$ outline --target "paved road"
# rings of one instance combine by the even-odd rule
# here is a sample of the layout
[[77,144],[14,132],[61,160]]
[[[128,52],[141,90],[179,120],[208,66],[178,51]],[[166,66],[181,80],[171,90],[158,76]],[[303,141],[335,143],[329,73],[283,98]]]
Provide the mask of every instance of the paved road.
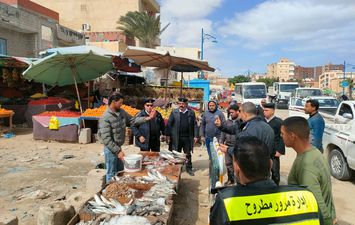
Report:
[[[336,211],[339,224],[340,225],[355,224],[355,211],[353,208],[353,203],[355,206],[355,178],[351,181],[340,181],[333,178],[332,179],[333,195],[335,203]],[[286,155],[281,158],[281,182],[286,183],[288,174],[290,170],[294,159],[295,159],[296,155],[295,151],[289,147],[286,151]],[[284,119],[288,117],[288,110],[277,110],[276,115]]]

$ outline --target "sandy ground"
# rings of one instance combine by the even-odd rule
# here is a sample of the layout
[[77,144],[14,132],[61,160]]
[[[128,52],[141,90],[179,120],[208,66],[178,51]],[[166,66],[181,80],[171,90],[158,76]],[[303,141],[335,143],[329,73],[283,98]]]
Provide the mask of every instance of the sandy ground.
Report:
[[[27,129],[17,129],[15,137],[8,139],[0,138],[0,215],[10,214],[18,217],[20,225],[33,225],[37,223],[37,215],[40,205],[53,202],[58,199],[67,199],[74,194],[85,191],[87,173],[98,164],[104,161],[102,153],[102,145],[95,143],[86,145],[39,141],[33,141],[32,136],[32,131]],[[199,147],[193,153],[193,162],[195,173],[194,178],[184,172],[179,186],[178,194],[175,198],[175,202],[172,221],[174,225],[199,225],[208,224],[209,205],[208,186],[208,157],[206,151]],[[355,181],[344,182],[332,178],[333,192],[339,224],[355,224],[355,214],[352,208],[353,201],[355,194]],[[288,173],[296,154],[292,149],[288,149],[286,155],[281,158],[282,183],[286,182]],[[126,153],[138,151],[135,146],[125,146]],[[287,110],[279,110],[278,115],[284,118],[288,115]]]

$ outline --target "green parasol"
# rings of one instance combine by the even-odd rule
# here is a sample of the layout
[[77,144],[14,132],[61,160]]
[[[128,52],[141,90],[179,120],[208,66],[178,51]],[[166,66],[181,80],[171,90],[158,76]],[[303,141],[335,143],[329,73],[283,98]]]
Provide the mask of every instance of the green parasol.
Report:
[[26,79],[54,86],[62,86],[74,84],[76,89],[81,113],[82,111],[82,107],[77,84],[92,80],[104,74],[108,71],[112,69],[112,59],[99,53],[94,52],[91,50],[83,50],[75,52],[65,51],[57,51],[52,54],[41,59],[31,64],[30,66],[23,74]]

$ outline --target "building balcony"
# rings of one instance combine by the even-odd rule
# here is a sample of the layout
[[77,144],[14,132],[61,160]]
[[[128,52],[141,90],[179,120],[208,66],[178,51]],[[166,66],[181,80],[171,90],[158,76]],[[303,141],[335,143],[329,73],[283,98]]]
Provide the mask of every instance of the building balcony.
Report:
[[80,45],[85,44],[85,37],[83,33],[80,33],[70,29],[58,24],[56,24],[56,31],[58,40],[66,43],[69,45]]
[[86,36],[88,40],[86,41],[91,42],[122,42],[129,46],[135,46],[136,44],[135,40],[124,35],[122,31],[116,31],[112,32],[86,32],[85,35]]

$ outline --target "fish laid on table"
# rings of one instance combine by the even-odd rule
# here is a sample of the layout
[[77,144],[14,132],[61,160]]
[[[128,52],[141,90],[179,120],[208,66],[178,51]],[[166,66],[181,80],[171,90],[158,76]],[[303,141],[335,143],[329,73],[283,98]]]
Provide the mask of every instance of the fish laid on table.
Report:
[[110,221],[100,224],[101,225],[151,225],[151,223],[146,218],[139,216],[122,216],[120,217],[116,216],[118,217],[113,217]]
[[126,215],[128,207],[120,204],[119,202],[113,199],[107,200],[104,196],[100,196],[96,194],[94,196],[94,200],[96,201],[88,201],[91,207],[89,209],[95,213],[98,214],[102,213],[107,214]]

